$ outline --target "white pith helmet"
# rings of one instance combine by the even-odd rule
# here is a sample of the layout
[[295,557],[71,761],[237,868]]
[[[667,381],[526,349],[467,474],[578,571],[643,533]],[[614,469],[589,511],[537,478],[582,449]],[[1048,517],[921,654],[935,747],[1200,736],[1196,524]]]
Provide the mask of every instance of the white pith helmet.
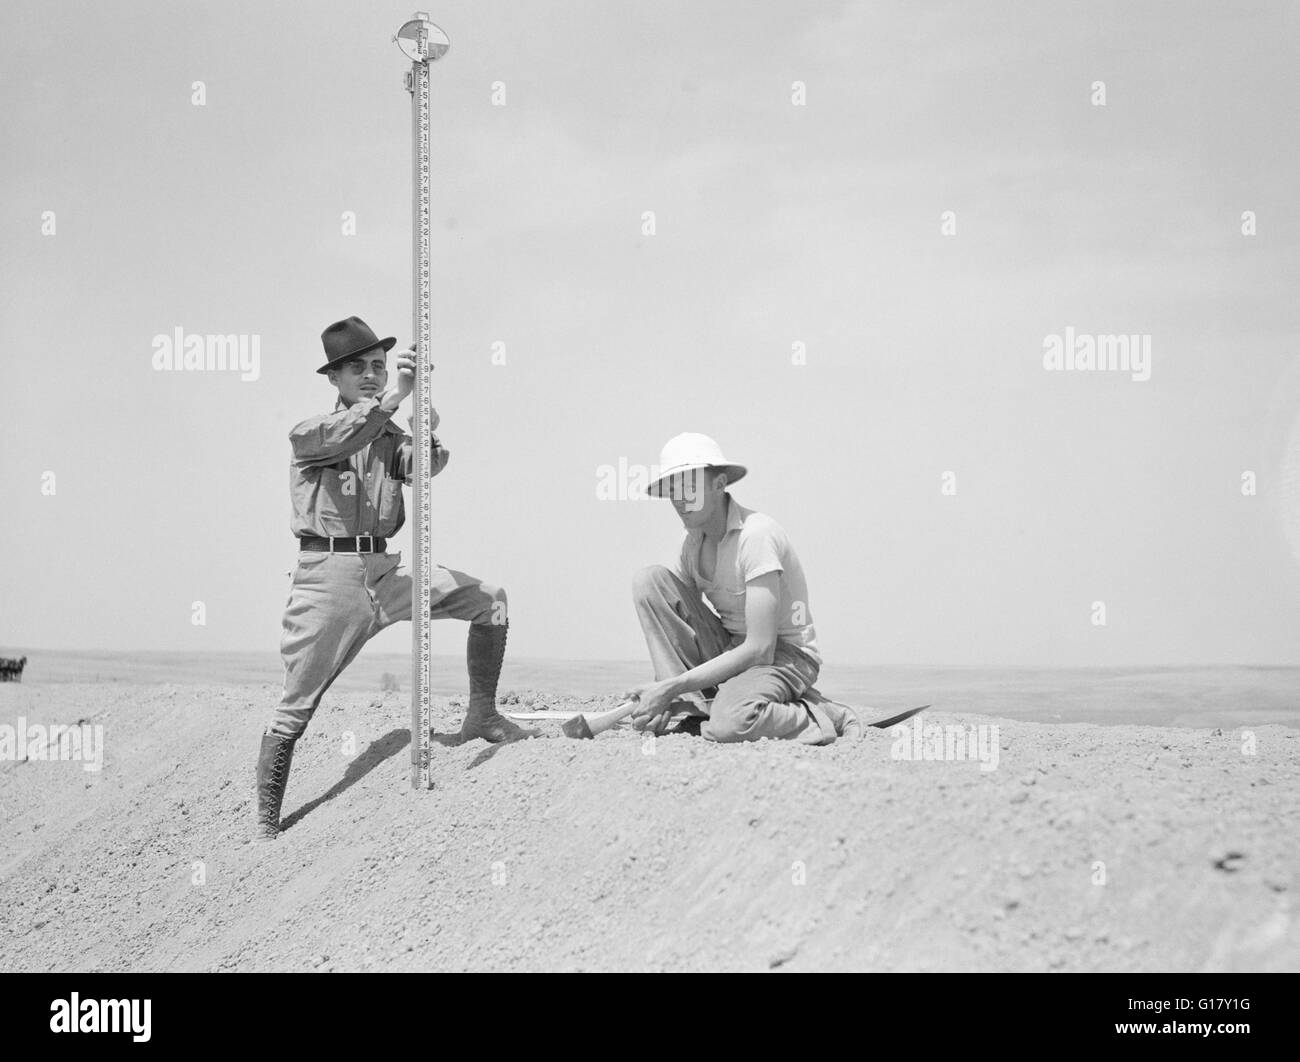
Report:
[[726,472],[728,485],[737,482],[747,474],[747,467],[727,460],[715,439],[703,434],[686,432],[679,434],[668,441],[661,450],[658,477],[647,487],[647,495],[662,498],[665,481],[677,474],[693,469],[713,466]]

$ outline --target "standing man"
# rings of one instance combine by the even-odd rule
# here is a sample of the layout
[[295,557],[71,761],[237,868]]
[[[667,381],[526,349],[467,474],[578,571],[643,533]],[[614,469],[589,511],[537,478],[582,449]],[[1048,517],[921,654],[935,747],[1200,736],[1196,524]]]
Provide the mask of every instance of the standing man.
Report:
[[675,718],[674,732],[694,733],[717,742],[753,741],[765,737],[828,745],[840,736],[860,737],[860,722],[850,708],[827,699],[813,688],[822,662],[811,617],[804,571],[783,528],[768,516],[743,508],[726,489],[746,475],[747,467],[728,461],[715,441],[706,435],[685,432],[671,439],[661,451],[660,475],[647,490],[654,497],[669,497],[687,532],[674,567],[654,566],[640,570],[634,582],[634,603],[650,652],[656,681],[628,692],[640,702],[632,725],[661,734]]
[[[404,525],[403,484],[411,484],[413,440],[390,420],[414,386],[415,358],[410,350],[396,355],[397,378],[390,384],[386,358],[396,339],[380,339],[356,316],[331,324],[321,335],[327,361],[318,369],[338,391],[334,412],[301,421],[291,430],[290,492],[293,512],[291,527],[301,549],[284,615],[281,651],[285,669],[284,694],[263,735],[257,767],[258,840],[272,840],[278,835],[280,811],[294,747],[327,689],[375,634],[395,622],[411,619],[412,579],[396,555],[386,553],[387,539]],[[509,741],[538,734],[501,717],[494,703],[508,630],[506,591],[464,573],[439,566],[432,571],[432,617],[462,619],[470,623],[467,648],[470,701],[460,740]],[[441,471],[450,455],[432,438],[431,476]]]

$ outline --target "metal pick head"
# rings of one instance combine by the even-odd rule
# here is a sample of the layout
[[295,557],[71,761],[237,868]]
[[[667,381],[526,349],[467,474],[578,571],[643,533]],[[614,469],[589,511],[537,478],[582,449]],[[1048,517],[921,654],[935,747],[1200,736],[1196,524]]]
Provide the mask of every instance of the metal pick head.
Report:
[[446,54],[450,46],[449,38],[445,32],[429,20],[425,12],[416,12],[414,19],[405,23],[399,30],[394,39],[404,54],[414,61],[436,61]]
[[593,739],[594,735],[584,715],[578,715],[563,723],[561,727],[562,732],[569,738],[582,739]]

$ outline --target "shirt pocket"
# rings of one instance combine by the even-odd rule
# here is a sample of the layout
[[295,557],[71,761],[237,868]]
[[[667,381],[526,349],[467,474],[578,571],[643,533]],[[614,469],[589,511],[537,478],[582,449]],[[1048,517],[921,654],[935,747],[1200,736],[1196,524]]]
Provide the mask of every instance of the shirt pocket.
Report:
[[405,473],[402,444],[398,441],[391,444],[391,450],[384,460],[385,473],[388,478],[399,483],[405,481]]
[[743,598],[746,592],[746,586],[741,574],[735,565],[729,564],[725,566],[719,565],[719,570],[715,573],[714,586],[719,593],[730,598]]
[[706,591],[706,596],[720,616],[730,617],[743,624],[745,609],[745,590],[736,591],[720,584]]
[[327,467],[320,470],[315,506],[317,519],[324,534],[336,537],[352,535],[359,503],[359,496],[362,488],[354,471],[344,462],[340,465]]
[[403,514],[402,481],[384,476],[381,481],[378,502],[378,524],[380,533],[386,537],[398,531],[399,519]]

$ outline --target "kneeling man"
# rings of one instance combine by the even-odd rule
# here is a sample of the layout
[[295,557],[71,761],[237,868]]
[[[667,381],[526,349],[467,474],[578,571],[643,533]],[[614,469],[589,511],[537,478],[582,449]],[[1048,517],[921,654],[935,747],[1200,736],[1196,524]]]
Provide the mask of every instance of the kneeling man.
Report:
[[828,745],[838,736],[860,737],[860,723],[850,708],[824,698],[813,686],[821,666],[803,569],[783,528],[768,516],[742,507],[726,490],[746,474],[747,469],[726,459],[713,438],[688,432],[672,438],[661,451],[660,475],[647,490],[652,496],[669,498],[687,531],[674,567],[652,566],[639,572],[634,583],[635,608],[648,644],[656,681],[627,693],[641,702],[632,720],[636,728],[662,734],[674,722],[673,732],[695,733],[718,742],[754,741],[765,737]]

